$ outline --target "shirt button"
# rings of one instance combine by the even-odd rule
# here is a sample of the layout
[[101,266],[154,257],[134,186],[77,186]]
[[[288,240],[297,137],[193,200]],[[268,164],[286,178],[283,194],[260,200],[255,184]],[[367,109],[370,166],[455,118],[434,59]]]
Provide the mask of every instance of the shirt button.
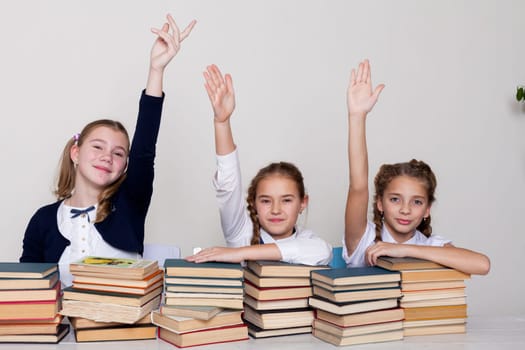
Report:
[[85,250],[84,249],[80,252],[85,253]]
[[84,241],[87,239],[84,237],[82,237],[81,240]]
[[86,215],[87,214],[82,214],[81,216],[83,219]]

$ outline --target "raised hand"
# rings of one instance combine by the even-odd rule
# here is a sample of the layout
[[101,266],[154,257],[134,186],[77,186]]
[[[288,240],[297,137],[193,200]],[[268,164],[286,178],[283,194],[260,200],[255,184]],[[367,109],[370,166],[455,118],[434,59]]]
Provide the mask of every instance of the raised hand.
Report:
[[235,97],[231,75],[227,74],[224,77],[216,65],[210,65],[203,74],[206,81],[205,86],[208,95],[213,108],[215,121],[220,123],[228,121],[235,108]]
[[359,64],[357,72],[353,68],[352,70],[347,95],[348,115],[365,115],[371,111],[384,87],[384,84],[380,84],[374,90],[372,87],[370,65],[368,60],[365,60]]
[[181,43],[186,37],[188,37],[197,21],[192,20],[188,26],[181,32],[180,31],[172,16],[168,13],[167,18],[168,23],[164,23],[161,29],[153,28],[151,30],[157,37],[151,50],[150,63],[152,69],[163,70],[180,49]]

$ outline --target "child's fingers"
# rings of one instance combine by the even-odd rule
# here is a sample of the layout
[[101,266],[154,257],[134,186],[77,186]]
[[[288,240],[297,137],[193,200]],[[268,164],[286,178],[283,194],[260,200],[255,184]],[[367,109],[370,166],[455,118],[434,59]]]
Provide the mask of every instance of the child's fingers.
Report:
[[184,29],[180,35],[180,41],[183,41],[191,32],[196,23],[196,20],[192,20],[188,26]]
[[181,42],[180,37],[180,31],[173,18],[170,13],[167,16],[168,23],[170,24],[172,31],[174,37],[177,38],[177,41]]

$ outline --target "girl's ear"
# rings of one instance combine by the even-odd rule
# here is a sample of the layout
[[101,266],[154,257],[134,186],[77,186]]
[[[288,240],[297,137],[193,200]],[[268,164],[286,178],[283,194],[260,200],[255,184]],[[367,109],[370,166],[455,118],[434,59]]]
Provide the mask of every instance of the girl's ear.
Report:
[[382,198],[378,196],[376,200],[376,204],[377,208],[379,211],[380,212],[384,212],[382,202]]
[[79,146],[77,144],[73,144],[71,147],[70,152],[70,158],[71,160],[75,165],[79,163],[78,162]]
[[300,213],[302,213],[302,212],[308,205],[309,200],[309,196],[307,195],[305,195],[301,203]]

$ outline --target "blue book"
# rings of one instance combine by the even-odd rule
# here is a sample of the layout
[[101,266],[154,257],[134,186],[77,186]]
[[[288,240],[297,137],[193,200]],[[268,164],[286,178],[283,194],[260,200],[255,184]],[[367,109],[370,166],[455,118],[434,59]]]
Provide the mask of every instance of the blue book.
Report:
[[400,272],[387,270],[373,266],[371,267],[344,268],[340,268],[321,270],[316,270],[311,272],[311,279],[320,281],[333,286],[364,284],[374,283],[395,282],[400,282]]
[[203,263],[197,263],[189,262],[183,259],[166,259],[164,265],[166,277],[197,277],[230,278],[236,278],[241,279],[243,276],[243,269],[240,263],[207,262]]
[[0,278],[43,278],[58,270],[58,265],[55,263],[42,263],[20,262],[0,262]]

